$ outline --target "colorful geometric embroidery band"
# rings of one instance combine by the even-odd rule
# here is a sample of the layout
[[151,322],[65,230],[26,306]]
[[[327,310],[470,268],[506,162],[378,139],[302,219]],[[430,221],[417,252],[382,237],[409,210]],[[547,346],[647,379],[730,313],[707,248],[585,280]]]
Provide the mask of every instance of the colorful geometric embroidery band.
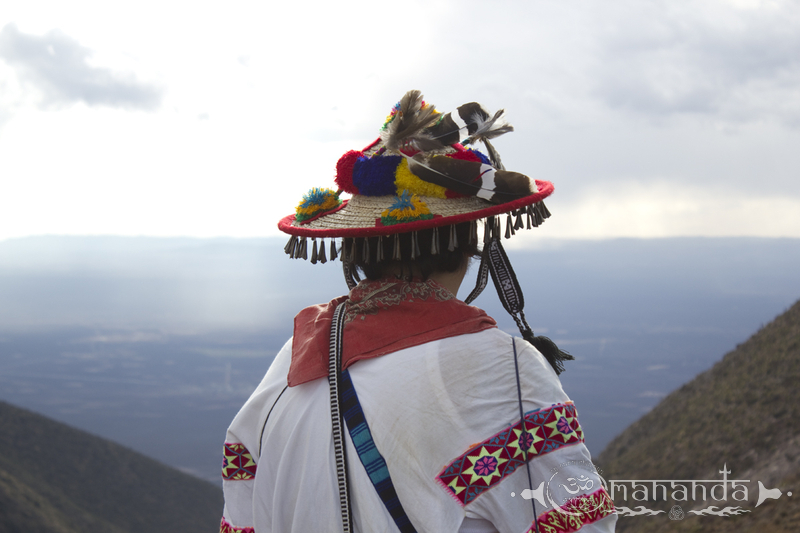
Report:
[[226,480],[249,480],[255,477],[257,466],[250,453],[242,443],[225,443],[222,470],[222,477]]
[[235,527],[228,523],[223,516],[220,525],[220,533],[254,533],[254,527]]
[[528,459],[551,452],[559,448],[583,442],[583,434],[574,405],[570,402],[565,404],[557,404],[550,407],[529,412],[524,416],[526,433],[523,432],[521,421],[508,427],[489,439],[472,447],[464,454],[445,467],[437,477],[437,481],[446,489],[463,505],[467,505],[482,493],[498,483],[524,464],[524,452],[527,448]]
[[[601,488],[593,493],[576,497],[571,499],[561,506],[562,511],[555,509],[548,511],[537,518],[539,533],[572,533],[577,531],[583,526],[597,521],[613,513],[614,509],[613,502],[605,490]],[[526,533],[535,532],[535,524]]]

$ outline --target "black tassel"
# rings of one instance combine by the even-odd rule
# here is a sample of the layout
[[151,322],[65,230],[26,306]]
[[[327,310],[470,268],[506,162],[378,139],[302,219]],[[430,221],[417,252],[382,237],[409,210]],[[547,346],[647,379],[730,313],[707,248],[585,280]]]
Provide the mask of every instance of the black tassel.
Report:
[[473,244],[477,243],[477,222],[478,221],[474,220],[470,222],[470,223],[469,244]]
[[456,227],[455,225],[450,225],[450,231],[448,249],[450,251],[454,251],[458,246]]
[[532,206],[534,205],[528,206],[528,215],[531,221],[532,226],[534,227],[538,227],[539,225],[538,219],[537,212],[534,206]]
[[284,249],[286,254],[292,256],[293,254],[294,248],[297,241],[297,237],[293,235],[292,235],[286,245]]
[[351,241],[349,258],[349,262],[351,263],[355,263],[356,259],[357,245],[356,246],[357,241],[357,238],[352,238]]
[[323,264],[327,262],[326,252],[326,248],[325,244],[324,239],[321,239],[320,243],[318,261]]
[[522,216],[524,209],[520,208],[516,213],[516,217],[514,227],[516,229],[523,229],[524,227],[524,223],[522,217]]
[[307,241],[306,237],[302,237],[300,241],[300,249],[299,253],[297,257],[307,260],[308,259],[307,250]]
[[494,217],[488,217],[484,222],[484,245],[489,242],[492,238],[492,231],[494,227]]
[[383,241],[383,237],[379,235],[378,239],[376,257],[376,262],[379,263],[384,260]]
[[537,227],[543,223],[544,219],[544,217],[541,209],[538,204],[534,208],[534,215]]
[[335,261],[338,257],[336,243],[335,239],[331,239],[330,255],[331,261]]
[[540,210],[543,219],[548,219],[551,215],[551,214],[544,203],[540,201],[537,205],[537,206]]
[[312,236],[312,240],[313,244],[311,257],[310,261],[313,265],[317,263],[318,255],[318,244],[315,237],[314,239]]
[[393,260],[398,261],[402,261],[400,243],[398,234],[395,234],[394,237],[393,256]]
[[438,227],[434,227],[433,230],[431,244],[431,255],[439,255],[439,240]]
[[502,233],[501,232],[501,225],[502,225],[501,221],[499,217],[494,217],[495,225],[495,227],[493,231],[493,235],[497,237],[499,239]]
[[527,225],[527,229],[529,230],[533,227],[532,224],[533,217],[532,214],[532,210],[530,206],[529,206],[525,209],[526,215]]
[[362,257],[364,264],[369,264],[369,238],[364,237],[363,241],[362,252]]
[[530,334],[522,336],[535,347],[545,358],[559,375],[565,370],[564,363],[566,361],[576,359],[571,354],[558,348],[558,347],[550,338],[543,336],[534,336],[532,331],[529,330]]

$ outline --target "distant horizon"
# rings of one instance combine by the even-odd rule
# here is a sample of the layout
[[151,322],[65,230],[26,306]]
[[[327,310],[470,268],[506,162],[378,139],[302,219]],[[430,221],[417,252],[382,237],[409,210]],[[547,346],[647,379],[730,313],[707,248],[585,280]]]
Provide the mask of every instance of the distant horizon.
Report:
[[[528,239],[515,235],[514,239],[503,241],[505,249],[523,249],[519,246],[535,245],[538,241],[560,241],[577,242],[581,241],[594,242],[620,240],[656,240],[679,239],[773,239],[800,240],[800,235],[719,235],[685,234],[644,236],[628,235],[590,236],[558,236],[542,234],[530,234]],[[0,238],[0,244],[16,240],[43,238],[138,238],[159,240],[176,239],[199,240],[227,239],[234,240],[289,239],[288,235],[277,231],[269,234],[246,236],[226,235],[222,234],[209,236],[182,234],[156,235],[146,234],[84,233],[43,233]]]
[[[262,377],[272,357],[292,334],[292,317],[304,307],[330,300],[348,292],[339,263],[320,265],[285,257],[282,238],[199,238],[39,236],[0,243],[0,398],[109,438],[208,479],[218,475],[219,450],[227,424]],[[525,316],[538,335],[547,335],[576,356],[561,378],[566,391],[576,403],[593,454],[666,395],[703,371],[800,298],[800,239],[788,238],[670,238],[586,240],[540,239],[535,247],[508,251],[526,298]],[[508,333],[519,334],[490,286],[476,301]],[[473,266],[460,292],[463,298],[476,278]],[[181,427],[167,423],[181,417]]]

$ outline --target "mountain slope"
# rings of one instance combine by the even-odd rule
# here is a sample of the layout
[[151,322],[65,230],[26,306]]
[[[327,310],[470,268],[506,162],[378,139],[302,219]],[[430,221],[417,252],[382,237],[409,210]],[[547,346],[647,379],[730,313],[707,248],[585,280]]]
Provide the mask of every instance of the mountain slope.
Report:
[[222,493],[217,487],[159,463],[121,446],[0,401],[0,532],[67,533],[110,532],[210,532],[218,530],[222,506]]
[[[597,459],[606,479],[721,479],[720,470],[727,464],[730,479],[749,479],[749,502],[741,503],[728,500],[727,504],[685,502],[682,510],[699,509],[709,504],[740,505],[751,512],[732,517],[699,517],[688,514],[681,522],[669,520],[665,515],[620,517],[618,531],[747,531],[794,532],[800,530],[800,348],[800,301],[727,355],[712,368],[668,396],[656,407],[612,441]],[[769,500],[755,509],[758,488],[756,481],[762,481],[766,488],[779,488],[784,495],[778,500]],[[670,507],[652,502],[617,502],[631,508],[643,503],[652,509]]]

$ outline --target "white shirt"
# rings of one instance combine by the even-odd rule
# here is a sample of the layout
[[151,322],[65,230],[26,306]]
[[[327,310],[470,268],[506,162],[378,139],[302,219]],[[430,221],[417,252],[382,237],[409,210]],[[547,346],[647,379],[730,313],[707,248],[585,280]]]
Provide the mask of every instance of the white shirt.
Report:
[[[420,532],[453,533],[490,524],[501,533],[523,533],[534,527],[528,477],[523,465],[508,475],[500,475],[501,465],[512,464],[495,448],[482,446],[520,420],[512,337],[496,328],[480,332],[442,339],[352,364],[349,371],[376,446],[385,459],[397,494],[412,523]],[[342,532],[331,427],[328,380],[319,379],[293,387],[287,387],[287,374],[291,360],[291,339],[277,355],[264,379],[230,425],[225,442],[242,444],[257,465],[255,475],[223,480],[225,503],[223,523],[234,531],[253,526],[256,532]],[[599,496],[600,478],[592,471],[590,454],[578,437],[581,431],[559,424],[571,436],[568,444],[554,425],[540,428],[538,435],[556,435],[545,443],[556,446],[552,451],[533,454],[528,464],[534,489],[543,489],[536,503],[541,533],[559,531],[551,502],[558,503],[565,490],[580,497]],[[572,406],[552,368],[540,353],[527,342],[516,337],[523,411],[533,415],[551,412],[569,418]],[[379,498],[347,434],[348,476],[355,532],[394,532],[398,530]],[[466,455],[473,461],[479,455],[493,455],[453,482],[457,493],[447,487],[444,469]],[[590,516],[576,517],[584,522],[581,532],[613,532],[617,514],[610,514],[592,522]],[[465,503],[470,480],[490,486]]]

